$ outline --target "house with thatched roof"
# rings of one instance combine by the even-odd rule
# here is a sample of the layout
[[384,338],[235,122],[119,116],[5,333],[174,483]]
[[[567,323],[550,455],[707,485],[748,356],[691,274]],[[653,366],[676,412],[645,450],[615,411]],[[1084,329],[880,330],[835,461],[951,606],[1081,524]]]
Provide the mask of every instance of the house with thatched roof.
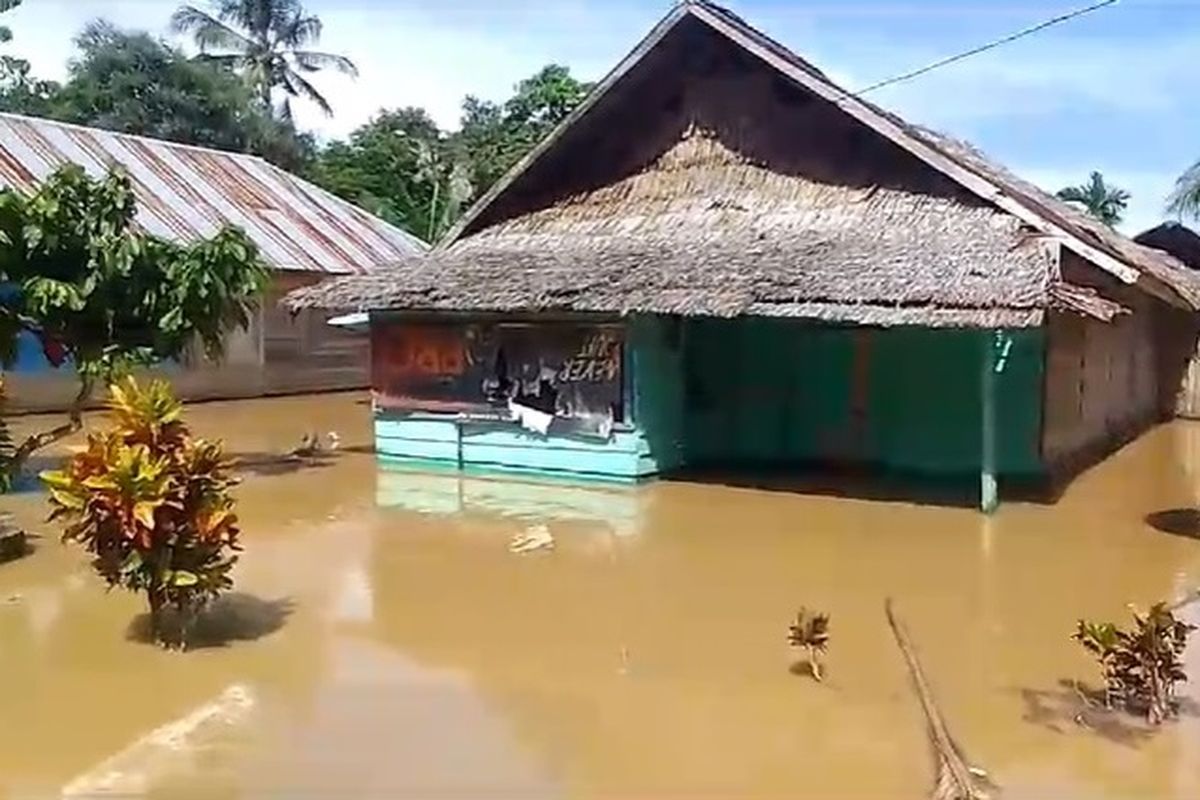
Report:
[[980,475],[984,505],[994,505],[997,475],[1042,475],[1139,431],[1171,409],[1181,361],[1176,343],[1200,304],[1200,280],[1172,257],[1129,240],[992,163],[968,145],[917,127],[840,88],[816,68],[720,6],[696,0],[676,6],[563,123],[487,193],[428,255],[288,295],[290,308],[354,309],[370,312],[377,440],[381,456],[462,468],[637,480],[690,465],[851,463],[919,473]]

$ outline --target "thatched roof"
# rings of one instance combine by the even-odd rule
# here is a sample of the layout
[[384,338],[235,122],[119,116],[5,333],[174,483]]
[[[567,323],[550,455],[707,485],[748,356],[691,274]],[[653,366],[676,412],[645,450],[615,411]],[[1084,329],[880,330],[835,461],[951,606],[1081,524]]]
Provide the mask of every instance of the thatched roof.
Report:
[[1169,256],[1137,245],[984,159],[969,147],[912,126],[834,86],[822,73],[724,10],[702,1],[678,5],[565,122],[476,204],[433,252],[373,274],[329,282],[288,296],[290,307],[472,311],[545,311],[782,316],[883,325],[1022,326],[1039,324],[1047,308],[1068,308],[1106,320],[1120,308],[1088,287],[1066,284],[1059,269],[1059,248],[1068,247],[1101,271],[1183,307],[1200,308],[1200,280]]
[[1163,223],[1136,236],[1134,242],[1168,253],[1193,270],[1200,270],[1200,234],[1178,222]]

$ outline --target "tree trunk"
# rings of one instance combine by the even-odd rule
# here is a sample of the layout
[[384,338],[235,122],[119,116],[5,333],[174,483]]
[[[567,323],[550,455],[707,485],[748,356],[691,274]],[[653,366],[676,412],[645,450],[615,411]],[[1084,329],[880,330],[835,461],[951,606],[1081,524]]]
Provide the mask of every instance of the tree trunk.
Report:
[[32,454],[82,429],[83,407],[91,396],[95,382],[89,377],[81,377],[80,388],[68,412],[68,422],[47,431],[29,436],[14,453],[13,462],[15,471],[19,471]]

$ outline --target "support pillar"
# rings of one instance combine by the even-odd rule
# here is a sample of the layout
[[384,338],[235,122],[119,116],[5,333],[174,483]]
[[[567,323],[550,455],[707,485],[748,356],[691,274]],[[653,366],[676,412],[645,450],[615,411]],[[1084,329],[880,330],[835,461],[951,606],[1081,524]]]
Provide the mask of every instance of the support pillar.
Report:
[[981,372],[981,405],[982,427],[980,489],[980,508],[985,514],[990,514],[997,510],[999,504],[996,468],[996,405],[997,345],[1001,335],[998,331],[988,331],[983,340],[983,348]]

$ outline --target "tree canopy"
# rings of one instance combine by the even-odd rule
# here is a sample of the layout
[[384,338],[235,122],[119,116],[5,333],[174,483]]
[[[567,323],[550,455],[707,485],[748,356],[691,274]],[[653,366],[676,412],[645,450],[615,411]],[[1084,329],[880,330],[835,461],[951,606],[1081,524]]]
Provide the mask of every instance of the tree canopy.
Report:
[[0,79],[0,110],[39,116],[117,131],[232,151],[255,153],[287,169],[301,170],[313,154],[312,138],[299,134],[290,122],[275,119],[258,108],[250,91],[236,75],[217,66],[191,60],[179,50],[144,32],[122,30],[100,19],[88,25],[76,38],[77,56],[69,63],[67,80],[61,84],[30,78],[27,64],[20,64]]
[[551,64],[516,86],[513,97],[500,104],[470,96],[464,99],[461,128],[453,132],[441,131],[424,110],[412,108],[381,112],[372,121],[355,131],[346,142],[333,142],[320,152],[309,175],[318,184],[427,240],[434,241],[449,229],[467,205],[485,192],[583,100],[591,86],[574,79],[566,67]]
[[[235,327],[246,327],[267,281],[267,271],[253,243],[241,231],[228,227],[209,239],[182,245],[143,233],[134,224],[136,205],[128,176],[116,171],[99,180],[88,177],[81,167],[70,165],[51,175],[32,196],[0,189],[0,285],[7,287],[0,297],[0,357],[7,368],[15,357],[18,335],[24,332],[38,337],[51,364],[71,363],[81,378],[81,388],[70,426],[61,429],[62,435],[78,426],[78,411],[97,380],[107,381],[133,367],[183,358],[197,341],[212,358],[221,355],[226,332]],[[47,442],[36,437],[21,448],[26,454]]]
[[[103,20],[95,20],[76,36],[76,51],[62,83],[39,79],[24,60],[0,55],[0,110],[218,149],[255,154],[304,177],[421,238],[434,242],[454,224],[468,204],[481,196],[582,101],[592,86],[576,79],[565,66],[550,64],[516,85],[510,98],[499,102],[466,96],[458,130],[442,130],[423,108],[383,109],[345,139],[318,145],[314,136],[298,132],[288,115],[291,97],[306,97],[329,108],[304,76],[328,67],[353,72],[353,64],[342,57],[310,49],[323,32],[320,18],[306,12],[298,0],[212,0],[211,11],[184,5],[173,15],[172,29],[190,34],[202,51],[194,58],[150,32],[121,29]],[[20,0],[0,0],[0,11],[17,4]],[[271,101],[283,97],[278,108]]]
[[1121,222],[1130,197],[1129,193],[1123,189],[1107,184],[1100,172],[1092,172],[1088,182],[1081,185],[1062,188],[1056,195],[1061,199],[1078,206],[1109,226],[1115,226]]
[[264,108],[271,108],[274,92],[283,93],[281,111],[285,119],[291,119],[291,98],[301,97],[313,102],[327,115],[333,114],[330,103],[305,76],[326,69],[331,69],[353,76],[358,74],[352,60],[340,55],[309,49],[308,46],[319,42],[324,27],[317,16],[308,14],[298,0],[215,0],[213,14],[188,4],[179,8],[172,17],[172,27],[177,33],[191,33],[206,60],[236,71],[256,93]]

